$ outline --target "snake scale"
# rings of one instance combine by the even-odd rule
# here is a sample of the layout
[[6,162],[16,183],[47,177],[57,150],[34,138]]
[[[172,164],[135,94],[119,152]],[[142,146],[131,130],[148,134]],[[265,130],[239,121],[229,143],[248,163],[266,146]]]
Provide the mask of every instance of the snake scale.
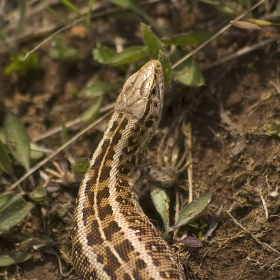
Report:
[[98,279],[122,279],[126,280],[133,279],[141,280],[164,279],[185,279],[182,268],[175,255],[146,216],[139,205],[135,189],[141,183],[142,172],[138,166],[139,156],[145,149],[152,137],[160,122],[164,95],[164,83],[163,70],[159,61],[153,59],[147,63],[137,72],[128,78],[116,102],[114,112],[105,131],[102,139],[93,155],[91,162],[79,189],[74,216],[74,223],[72,235],[72,258],[74,266],[80,277],[85,280]]

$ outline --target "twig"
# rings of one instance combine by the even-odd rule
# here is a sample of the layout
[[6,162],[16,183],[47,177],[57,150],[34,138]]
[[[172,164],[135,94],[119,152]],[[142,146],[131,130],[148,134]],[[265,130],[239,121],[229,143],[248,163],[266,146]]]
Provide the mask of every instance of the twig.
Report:
[[[212,41],[225,31],[230,27],[232,26],[230,22],[229,24],[228,24],[215,34],[209,39],[192,51],[172,65],[172,69],[173,69],[197,52],[203,48]],[[265,0],[261,0],[253,6],[252,5],[251,9],[243,13],[235,18],[234,20],[237,21],[264,2],[265,2]]]
[[186,137],[187,145],[185,145],[189,147],[189,150],[187,156],[187,163],[189,163],[187,171],[188,176],[189,194],[189,199],[188,203],[191,203],[193,199],[193,179],[192,181],[193,175],[193,167],[192,150],[192,134],[191,125],[189,125],[185,128],[188,129],[188,136],[190,137]]
[[[269,215],[266,203],[262,195],[262,192],[261,187],[262,186],[258,187],[258,191],[263,205],[266,219],[267,221],[269,217]],[[270,188],[270,186],[268,182],[268,177],[266,174],[266,183],[268,187],[269,190]]]
[[[200,68],[203,71],[210,69],[219,65],[223,63],[241,56],[246,54],[252,51],[260,48],[273,42],[278,40],[280,37],[274,37],[261,42],[255,44],[251,46],[248,46],[240,50],[235,53],[221,59],[217,61]],[[269,83],[273,85],[271,82]]]
[[278,95],[279,93],[280,95],[280,88],[278,84],[273,81],[269,81],[269,85],[270,83],[275,89]]
[[239,226],[241,228],[253,238],[257,243],[266,247],[270,250],[280,255],[280,252],[272,247],[266,243],[265,242],[261,242],[256,235],[252,233],[245,227],[241,224],[231,215],[230,210],[225,212],[231,217],[235,224]]
[[[52,34],[44,40],[34,48],[25,55],[24,60],[31,54],[41,47],[41,46],[47,42],[54,36],[68,29],[78,23],[87,20],[84,18],[80,18],[61,28],[57,31]],[[109,13],[112,13],[120,11],[120,8],[116,7],[113,8],[111,8],[108,12],[108,10],[104,12],[96,13],[93,17],[92,15],[91,19],[94,18],[102,16]]]
[[[38,141],[46,138],[52,135],[61,131],[62,129],[62,125],[55,127],[49,130],[45,133],[43,133],[32,139],[33,142],[37,142]],[[80,117],[79,117],[75,119],[67,122],[64,124],[66,128],[68,128],[80,123],[85,122],[83,121],[82,121]],[[113,103],[111,103],[106,106],[102,107],[99,112],[102,113],[112,109],[113,108],[115,104]]]

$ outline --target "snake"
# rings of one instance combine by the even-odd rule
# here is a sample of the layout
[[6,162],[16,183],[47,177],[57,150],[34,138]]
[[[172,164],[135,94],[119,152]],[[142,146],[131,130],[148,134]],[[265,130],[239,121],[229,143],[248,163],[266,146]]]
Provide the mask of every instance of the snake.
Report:
[[164,73],[161,63],[157,60],[150,60],[135,73],[127,79],[116,101],[113,113],[109,121],[103,137],[93,155],[79,189],[76,201],[71,238],[72,248],[72,262],[79,276],[85,280],[101,279],[120,280],[118,279],[131,280],[185,279],[184,271],[176,255],[143,211],[138,202],[138,191],[143,179],[144,174],[139,165],[140,158],[144,153],[147,146],[159,125],[162,113],[164,94]]

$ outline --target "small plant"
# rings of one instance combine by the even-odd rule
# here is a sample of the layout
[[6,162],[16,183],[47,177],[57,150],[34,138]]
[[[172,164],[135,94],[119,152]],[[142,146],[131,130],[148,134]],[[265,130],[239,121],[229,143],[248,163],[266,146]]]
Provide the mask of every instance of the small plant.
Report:
[[203,236],[203,233],[205,229],[209,226],[207,223],[204,223],[202,224],[196,221],[193,221],[189,223],[189,227],[190,226],[195,228],[200,231],[198,233],[198,237],[200,240]]
[[60,36],[55,36],[51,41],[51,45],[52,47],[50,48],[48,53],[50,57],[57,60],[67,61],[71,60],[70,61],[76,60],[78,56],[78,52],[76,49],[69,47],[66,46],[62,37]]
[[15,72],[21,77],[26,77],[31,75],[31,73],[35,72],[41,69],[43,67],[42,66],[36,53],[31,53],[25,60],[25,55],[27,54],[27,50],[23,50],[20,52],[12,55],[10,64],[5,68],[5,73],[6,75],[10,75],[14,72]]
[[277,122],[272,122],[270,127],[271,128],[267,130],[266,133],[271,136],[276,135],[276,136],[280,136],[280,129],[279,124],[275,123]]

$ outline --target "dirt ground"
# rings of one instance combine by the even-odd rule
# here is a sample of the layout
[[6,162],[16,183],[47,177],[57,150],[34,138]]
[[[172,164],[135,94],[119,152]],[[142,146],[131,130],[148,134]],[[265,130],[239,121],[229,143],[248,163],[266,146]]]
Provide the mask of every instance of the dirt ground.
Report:
[[[160,126],[160,132],[154,138],[149,149],[151,154],[155,154],[165,131],[180,119],[191,126],[191,145],[193,172],[192,180],[195,198],[209,190],[212,194],[212,202],[206,213],[198,220],[202,223],[210,223],[212,216],[222,207],[217,227],[200,249],[181,247],[180,256],[188,279],[226,279],[230,280],[245,279],[280,279],[280,196],[279,191],[280,151],[279,124],[280,105],[279,44],[275,41],[270,44],[220,65],[203,71],[205,85],[198,88],[187,87],[175,81],[167,88],[163,116]],[[88,108],[92,101],[81,97],[79,93],[90,78],[95,75],[106,81],[119,81],[125,72],[117,67],[105,66],[93,61],[91,52],[96,46],[106,45],[114,49],[118,41],[126,47],[142,44],[139,21],[132,22],[124,21],[108,12],[93,19],[91,30],[83,28],[85,35],[76,34],[72,26],[61,33],[67,45],[79,50],[79,59],[73,62],[64,62],[51,59],[48,54],[49,42],[43,45],[36,51],[44,68],[28,78],[21,78],[16,75],[6,76],[2,73],[9,62],[9,54],[2,50],[0,56],[0,118],[2,125],[6,107],[18,116],[26,128],[31,139],[36,139],[44,133],[70,120],[76,119]],[[45,245],[35,249],[33,245],[27,250],[33,256],[29,261],[8,267],[0,268],[0,279],[43,279],[79,279],[73,270],[68,276],[61,275],[57,256],[61,257],[61,264],[64,274],[72,268],[64,259],[68,252],[73,210],[79,184],[60,184],[52,181],[46,187],[48,193],[46,199],[36,205],[29,215],[8,233],[0,238],[0,249],[13,251],[24,237],[47,241]],[[213,6],[200,3],[193,5],[178,1],[177,6],[171,1],[158,1],[140,6],[160,25],[172,35],[201,30],[217,31],[233,18],[217,11]],[[231,29],[194,55],[200,69],[246,46],[273,37],[265,32]],[[67,158],[76,159],[83,156],[90,158],[102,136],[108,118],[99,125],[86,133],[71,145],[68,153],[60,153],[54,160],[63,168],[69,169]],[[60,132],[40,140],[44,146],[55,151],[61,144]],[[31,49],[43,40],[43,35],[19,40],[18,47]],[[178,180],[177,187],[186,197],[189,181],[185,171]],[[104,106],[113,104],[121,88],[106,95],[103,101]],[[43,16],[42,25],[56,20],[55,16],[44,10],[38,16]],[[159,226],[154,208],[150,205],[146,211],[148,216]],[[68,130],[68,136],[72,137],[84,127],[81,123]],[[36,171],[33,177],[37,185],[44,184],[42,174]],[[27,193],[33,189],[27,179],[22,186]],[[23,24],[31,30],[35,15]],[[256,17],[264,15],[264,6],[254,11]],[[23,176],[24,170],[16,165],[17,177]],[[46,168],[54,168],[52,160],[40,170],[46,172]],[[197,235],[197,230],[189,229],[188,235]],[[68,12],[62,6],[58,6],[61,12]],[[2,193],[6,186],[0,186]]]

